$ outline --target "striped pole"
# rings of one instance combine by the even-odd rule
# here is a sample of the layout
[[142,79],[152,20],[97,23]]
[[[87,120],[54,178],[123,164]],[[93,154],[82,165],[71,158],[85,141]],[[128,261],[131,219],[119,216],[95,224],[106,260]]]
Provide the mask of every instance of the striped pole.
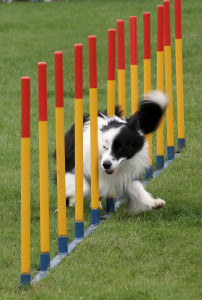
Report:
[[91,151],[91,225],[97,225],[100,221],[99,198],[99,189],[98,166],[98,134],[97,111],[97,73],[96,50],[96,36],[92,35],[88,37],[89,57],[89,87],[90,109],[90,129]]
[[84,220],[83,197],[83,48],[82,44],[77,44],[74,46],[75,64],[75,122],[75,237],[80,239],[84,237]]
[[167,126],[167,152],[168,160],[172,160],[173,159],[175,155],[174,142],[174,138],[173,117],[173,109],[172,88],[172,76],[171,55],[171,46],[170,25],[170,4],[169,0],[165,0],[163,1],[164,11],[164,41],[165,63],[165,79],[166,93],[169,99],[169,101],[166,112]]
[[182,39],[181,18],[181,0],[175,0],[175,44],[176,66],[176,76],[177,98],[177,109],[178,131],[178,148],[179,150],[184,148],[185,146],[185,140],[184,119],[184,110],[183,89],[183,73],[182,52]]
[[131,84],[131,114],[133,115],[138,109],[138,68],[137,49],[137,20],[136,16],[131,16],[129,20],[130,20],[130,64]]
[[116,39],[116,30],[114,29],[109,29],[108,32],[108,72],[107,91],[107,113],[110,117],[111,116],[115,115],[115,51],[116,43],[115,45]]
[[40,184],[40,239],[41,243],[40,264],[40,270],[45,271],[49,268],[50,264],[49,234],[49,196],[48,173],[48,135],[47,112],[47,80],[46,63],[40,62],[38,65],[38,96],[39,118],[39,162]]
[[[163,93],[164,89],[164,8],[161,4],[161,6],[157,6],[157,90],[162,91]],[[161,170],[164,166],[164,119],[163,116],[157,129],[157,155],[156,160],[157,166],[157,170]]]
[[[107,113],[110,117],[111,116],[115,115],[115,59],[116,39],[116,30],[114,29],[109,29],[108,32],[108,71],[107,92]],[[114,195],[109,195],[106,199],[106,213],[116,212],[115,211],[115,200],[113,196]]]
[[57,191],[58,213],[58,245],[59,253],[68,253],[67,242],[67,237],[66,214],[66,205],[65,182],[65,155],[64,132],[64,106],[63,83],[63,53],[59,51],[54,53],[55,69],[55,103],[56,125],[56,150],[57,172]]
[[125,53],[124,34],[124,20],[117,20],[117,40],[118,60],[118,103],[120,107],[123,112],[123,116],[126,117],[126,99],[125,80]]
[[[143,34],[144,62],[144,94],[150,93],[151,89],[151,59],[150,40],[150,13],[148,12],[144,12],[143,15]],[[149,180],[153,176],[152,157],[152,134],[146,134],[146,139],[148,143],[149,149],[149,168],[146,170],[145,175],[145,180]]]
[[21,284],[23,285],[30,284],[31,280],[30,265],[30,77],[22,77],[21,80]]

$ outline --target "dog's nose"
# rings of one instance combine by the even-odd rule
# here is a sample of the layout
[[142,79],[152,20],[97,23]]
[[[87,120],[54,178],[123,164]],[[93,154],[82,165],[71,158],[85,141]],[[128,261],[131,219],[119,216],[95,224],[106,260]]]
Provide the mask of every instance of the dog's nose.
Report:
[[110,161],[104,161],[103,164],[104,169],[106,169],[106,170],[110,168],[112,164]]

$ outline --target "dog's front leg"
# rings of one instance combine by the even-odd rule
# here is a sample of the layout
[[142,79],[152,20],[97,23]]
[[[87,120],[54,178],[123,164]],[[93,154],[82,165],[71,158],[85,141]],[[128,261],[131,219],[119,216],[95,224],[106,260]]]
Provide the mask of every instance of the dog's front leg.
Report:
[[166,205],[165,201],[159,198],[155,199],[145,190],[143,184],[139,181],[132,181],[132,182],[128,184],[126,193],[127,193],[128,198],[129,202],[129,210],[132,212],[137,214],[137,213],[148,210],[156,210],[161,208]]

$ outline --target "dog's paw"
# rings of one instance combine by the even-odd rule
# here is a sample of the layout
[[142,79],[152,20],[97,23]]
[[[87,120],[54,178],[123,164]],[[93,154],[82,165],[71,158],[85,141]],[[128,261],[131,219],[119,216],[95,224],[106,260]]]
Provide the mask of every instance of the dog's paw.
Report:
[[163,200],[159,198],[158,198],[156,199],[155,199],[153,204],[151,208],[153,210],[158,210],[162,208],[166,205],[166,202]]

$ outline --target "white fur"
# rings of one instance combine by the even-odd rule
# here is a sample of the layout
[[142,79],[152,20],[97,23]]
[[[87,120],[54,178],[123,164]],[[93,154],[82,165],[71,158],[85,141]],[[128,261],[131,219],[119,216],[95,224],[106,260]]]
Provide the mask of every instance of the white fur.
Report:
[[151,99],[149,100],[159,105],[163,111],[164,111],[168,103],[168,99],[166,95],[163,93],[159,91],[155,90],[153,91],[152,91],[148,94],[144,95],[145,100],[146,99]]
[[[137,213],[141,211],[155,209],[162,207],[166,204],[162,199],[153,199],[150,194],[146,191],[141,183],[137,180],[148,165],[148,146],[146,141],[141,150],[130,159],[126,159],[122,158],[118,161],[112,158],[110,152],[112,143],[116,135],[119,134],[120,128],[115,128],[105,131],[101,131],[101,128],[107,124],[111,118],[103,115],[103,117],[98,117],[98,156],[99,178],[99,196],[102,197],[110,195],[126,195],[129,200],[129,207],[132,212]],[[90,197],[91,164],[90,137],[90,123],[89,121],[84,124],[83,135],[83,175],[84,173],[83,184],[84,198]],[[75,173],[66,173],[65,177],[66,187],[66,197],[69,198],[69,205],[73,207],[75,200]],[[109,175],[105,171],[102,164],[105,159],[110,159],[114,173]],[[124,125],[126,121],[114,116],[116,120]],[[139,135],[142,135],[141,130]]]

